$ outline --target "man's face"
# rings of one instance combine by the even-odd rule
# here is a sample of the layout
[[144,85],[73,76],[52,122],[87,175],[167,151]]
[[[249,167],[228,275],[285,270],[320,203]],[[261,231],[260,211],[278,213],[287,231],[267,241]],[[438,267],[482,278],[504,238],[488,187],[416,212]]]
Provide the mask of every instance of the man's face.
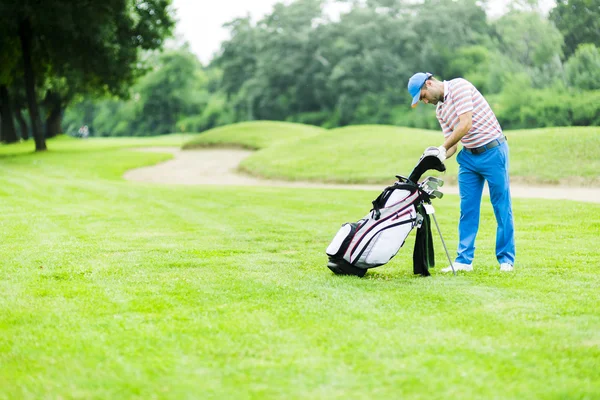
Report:
[[427,104],[437,105],[440,100],[442,101],[443,91],[435,85],[433,81],[427,80],[421,89],[420,98],[421,101]]

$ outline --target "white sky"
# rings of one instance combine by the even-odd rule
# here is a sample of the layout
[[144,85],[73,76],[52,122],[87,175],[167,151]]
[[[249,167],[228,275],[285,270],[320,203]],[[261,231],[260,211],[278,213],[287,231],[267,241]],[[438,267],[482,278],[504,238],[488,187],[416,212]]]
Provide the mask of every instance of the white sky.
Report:
[[[176,33],[180,38],[188,42],[192,52],[196,54],[205,66],[212,58],[214,53],[219,50],[221,42],[229,38],[229,32],[221,25],[238,17],[243,17],[249,14],[253,21],[257,21],[267,14],[271,12],[273,6],[282,0],[173,0],[173,6],[176,11],[177,22]],[[489,15],[499,15],[505,11],[511,0],[489,0]],[[547,11],[555,4],[554,0],[539,0],[542,10]],[[330,6],[328,13],[333,16],[337,15],[343,6],[338,3]],[[291,0],[285,0],[286,4]]]

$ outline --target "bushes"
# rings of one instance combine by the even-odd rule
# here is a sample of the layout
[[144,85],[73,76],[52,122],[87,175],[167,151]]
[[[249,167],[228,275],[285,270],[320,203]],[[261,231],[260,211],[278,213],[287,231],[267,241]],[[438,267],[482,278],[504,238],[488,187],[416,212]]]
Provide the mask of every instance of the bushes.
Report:
[[391,113],[391,125],[410,127],[424,129],[430,129],[439,130],[440,126],[435,113],[435,108],[431,106],[420,104],[414,109],[410,108],[410,103],[404,105],[393,107]]
[[202,132],[212,128],[237,122],[233,108],[228,103],[225,95],[221,93],[215,93],[210,98],[208,103],[200,115],[189,116],[181,119],[176,123],[178,130],[182,132]]
[[514,129],[559,126],[581,126],[600,125],[600,91],[572,92],[565,89],[554,88],[541,90],[523,89],[518,92],[506,92],[492,98],[492,106],[501,124],[504,129]]
[[[559,87],[538,90],[528,88],[528,79],[514,79],[501,94],[486,97],[497,117],[503,129],[525,129],[558,126],[600,126],[600,90],[594,91],[573,91]],[[439,124],[435,115],[435,107],[420,104],[415,110],[406,105],[398,105],[391,110],[391,121],[393,125],[419,128],[424,129],[439,129]]]
[[596,90],[600,89],[600,49],[593,44],[583,44],[578,47],[574,55],[566,62],[565,67],[566,76],[570,86],[583,90]]
[[597,91],[583,92],[578,95],[573,97],[571,101],[572,107],[572,124],[576,126],[600,126],[600,90]]

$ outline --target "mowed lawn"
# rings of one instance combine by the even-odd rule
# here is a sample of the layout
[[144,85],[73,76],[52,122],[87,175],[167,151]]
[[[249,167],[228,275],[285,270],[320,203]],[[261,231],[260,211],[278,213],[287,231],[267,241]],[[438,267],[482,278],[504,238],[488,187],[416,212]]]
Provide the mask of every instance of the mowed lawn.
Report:
[[[494,257],[495,224],[488,200],[484,199],[474,272],[452,276],[438,271],[448,263],[435,230],[437,266],[428,279],[412,275],[412,248],[414,233],[390,264],[369,271],[364,279],[334,276],[326,267],[325,248],[343,221],[354,221],[366,214],[378,192],[343,190],[166,186],[126,182],[121,177],[127,169],[168,159],[169,155],[136,152],[122,147],[179,144],[182,138],[49,141],[50,153],[31,154],[32,144],[0,147],[0,230],[0,399],[132,398],[156,399],[434,399],[443,398],[468,399],[575,399],[600,397],[600,247],[600,204],[514,199],[517,234],[517,264],[514,273],[500,273]],[[441,228],[452,254],[457,244],[458,197],[448,195],[435,203]]]

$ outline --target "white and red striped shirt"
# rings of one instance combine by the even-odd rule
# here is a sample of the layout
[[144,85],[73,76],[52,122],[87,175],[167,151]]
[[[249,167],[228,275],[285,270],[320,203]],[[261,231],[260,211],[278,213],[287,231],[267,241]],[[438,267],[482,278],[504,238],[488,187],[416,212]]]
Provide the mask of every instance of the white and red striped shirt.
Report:
[[436,116],[442,128],[445,137],[449,137],[459,122],[459,115],[472,111],[472,126],[468,133],[461,140],[463,146],[469,148],[473,148],[481,146],[495,139],[499,139],[503,137],[502,129],[495,115],[487,102],[483,96],[471,83],[461,78],[457,78],[452,80],[443,82],[444,86],[444,101],[437,104],[436,111]]

